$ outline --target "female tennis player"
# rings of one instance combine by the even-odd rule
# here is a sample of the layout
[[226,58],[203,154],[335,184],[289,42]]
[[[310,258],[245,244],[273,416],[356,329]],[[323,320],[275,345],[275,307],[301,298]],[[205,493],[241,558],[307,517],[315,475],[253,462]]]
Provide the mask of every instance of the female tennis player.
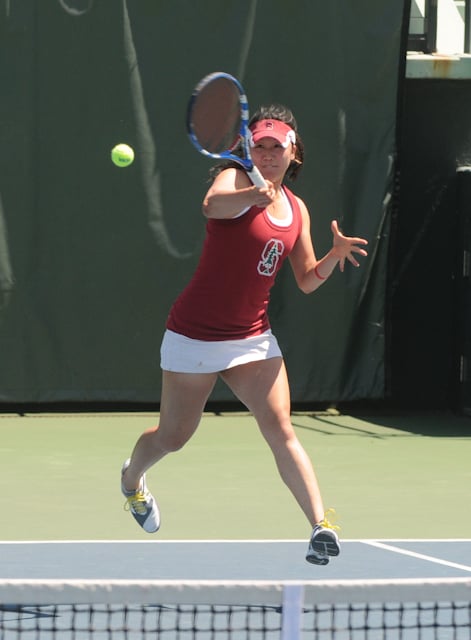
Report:
[[260,108],[249,123],[252,160],[268,184],[264,189],[254,186],[243,169],[235,163],[225,163],[213,169],[213,181],[203,201],[203,214],[207,219],[206,236],[198,266],[190,282],[174,303],[170,311],[161,348],[162,388],[159,425],[143,433],[122,470],[122,491],[127,500],[126,504],[137,522],[150,534],[161,526],[158,505],[146,486],[145,472],[167,454],[183,447],[196,430],[208,398],[219,376],[253,415],[274,456],[281,477],[292,493],[313,528],[306,558],[311,563],[324,565],[341,550],[335,529],[325,516],[322,498],[312,464],[296,435],[290,419],[290,391],[283,357],[276,339],[271,330],[267,312],[270,290],[284,261],[288,256],[298,287],[306,294],[313,292],[327,280],[336,266],[343,272],[347,260],[358,268],[357,256],[366,256],[366,239],[344,236],[335,220],[331,224],[333,239],[332,248],[320,259],[316,258],[310,232],[310,218],[305,203],[284,185],[285,177],[295,179],[303,163],[304,149],[292,111],[278,104]]

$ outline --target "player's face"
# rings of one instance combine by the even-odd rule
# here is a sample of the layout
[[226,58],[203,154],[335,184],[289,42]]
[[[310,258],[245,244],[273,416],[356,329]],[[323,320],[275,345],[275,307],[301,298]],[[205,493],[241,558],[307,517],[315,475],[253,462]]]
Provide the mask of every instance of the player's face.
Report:
[[286,148],[273,138],[268,137],[264,137],[255,144],[251,151],[253,161],[264,177],[274,182],[282,180],[291,162],[295,156],[295,146],[291,142]]

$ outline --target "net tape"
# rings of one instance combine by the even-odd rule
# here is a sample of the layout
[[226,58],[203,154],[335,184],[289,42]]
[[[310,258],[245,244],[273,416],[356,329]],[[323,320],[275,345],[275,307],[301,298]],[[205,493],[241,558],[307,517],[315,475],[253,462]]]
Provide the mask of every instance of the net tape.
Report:
[[282,604],[286,587],[302,588],[304,601],[328,604],[398,602],[471,601],[471,578],[398,579],[290,581],[242,580],[91,580],[71,579],[67,580],[51,579],[0,579],[0,602],[14,602],[18,604],[94,604],[120,604],[128,602],[154,602],[163,601],[167,604],[238,604],[242,594],[245,601],[271,605]]

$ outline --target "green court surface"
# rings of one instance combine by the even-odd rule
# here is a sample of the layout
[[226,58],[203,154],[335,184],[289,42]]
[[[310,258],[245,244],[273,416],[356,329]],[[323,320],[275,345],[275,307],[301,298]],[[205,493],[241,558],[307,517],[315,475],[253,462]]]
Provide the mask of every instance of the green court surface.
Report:
[[[210,539],[307,539],[311,530],[296,503],[279,478],[272,457],[251,416],[244,414],[204,415],[199,430],[183,450],[168,456],[148,473],[148,485],[157,498],[162,512],[162,528],[153,537],[141,531],[124,508],[119,488],[121,463],[128,457],[138,435],[159,417],[144,413],[60,414],[0,415],[0,506],[2,517],[0,540],[69,540]],[[337,508],[342,538],[469,538],[471,527],[470,493],[471,483],[471,418],[451,414],[354,417],[327,412],[320,414],[293,413],[293,423],[303,444],[314,463],[326,505]]]

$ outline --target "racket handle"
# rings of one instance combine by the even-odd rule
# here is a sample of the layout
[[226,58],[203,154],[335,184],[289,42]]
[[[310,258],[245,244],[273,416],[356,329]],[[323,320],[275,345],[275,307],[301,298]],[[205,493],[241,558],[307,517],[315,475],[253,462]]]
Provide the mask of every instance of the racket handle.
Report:
[[267,186],[267,185],[262,175],[258,169],[258,168],[254,166],[251,170],[247,172],[250,179],[254,185],[260,188],[263,188]]

